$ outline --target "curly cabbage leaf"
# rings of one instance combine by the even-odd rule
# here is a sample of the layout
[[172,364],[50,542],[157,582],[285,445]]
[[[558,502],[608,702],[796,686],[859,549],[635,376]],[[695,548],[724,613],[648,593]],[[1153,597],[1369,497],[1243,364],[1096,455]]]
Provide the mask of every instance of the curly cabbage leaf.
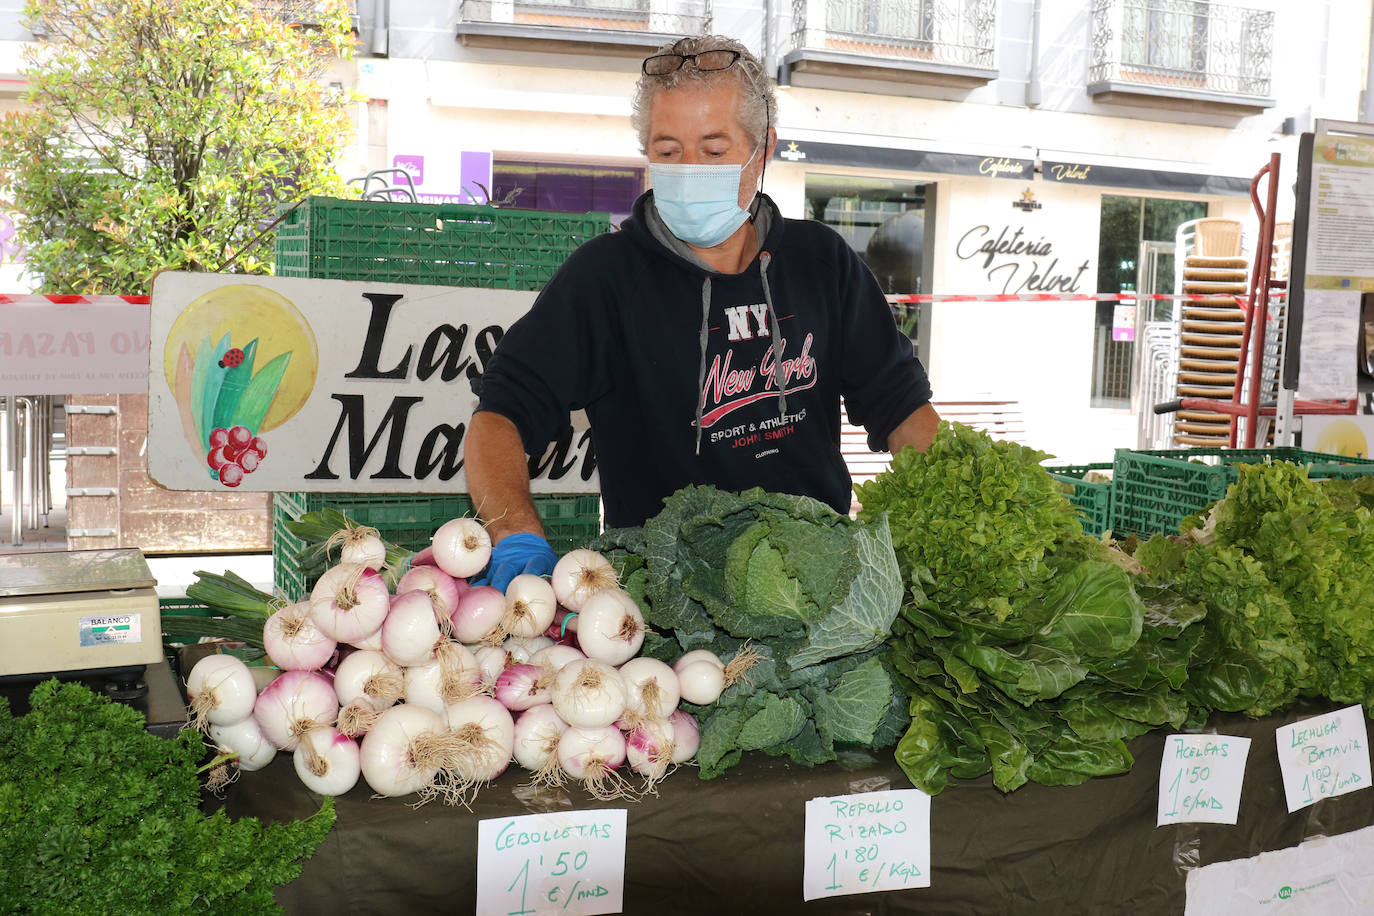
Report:
[[636,584],[647,622],[659,635],[647,641],[645,651],[668,662],[684,651],[704,647],[727,659],[747,641],[762,657],[745,678],[726,689],[714,705],[692,709],[702,720],[702,743],[697,757],[702,778],[711,778],[738,762],[744,750],[763,750],[809,766],[835,759],[835,745],[891,746],[905,725],[891,710],[901,706],[894,677],[874,653],[883,646],[902,604],[904,588],[886,520],[858,522],[813,499],[757,490],[734,494],[707,487],[687,487],[669,497],[662,512],[640,528],[606,532],[591,545],[608,553],[618,570],[627,570]]

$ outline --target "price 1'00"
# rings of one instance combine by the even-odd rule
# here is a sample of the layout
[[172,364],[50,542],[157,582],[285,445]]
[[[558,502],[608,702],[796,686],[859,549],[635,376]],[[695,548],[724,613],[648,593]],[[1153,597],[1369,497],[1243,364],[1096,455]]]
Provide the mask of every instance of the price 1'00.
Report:
[[1304,796],[1303,803],[1310,803],[1316,799],[1338,795],[1360,784],[1362,780],[1359,773],[1343,774],[1340,770],[1329,765],[1314,767],[1304,778],[1302,785]]

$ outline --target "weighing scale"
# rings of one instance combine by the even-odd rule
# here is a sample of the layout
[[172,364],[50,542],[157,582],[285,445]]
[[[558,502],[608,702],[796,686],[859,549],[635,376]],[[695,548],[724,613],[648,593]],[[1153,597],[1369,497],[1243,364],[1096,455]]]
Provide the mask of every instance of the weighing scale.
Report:
[[0,682],[37,680],[53,674],[67,678],[105,678],[104,692],[118,700],[141,696],[148,690],[140,681],[147,666],[163,663],[162,632],[156,582],[141,552],[136,549],[106,549],[0,554]]

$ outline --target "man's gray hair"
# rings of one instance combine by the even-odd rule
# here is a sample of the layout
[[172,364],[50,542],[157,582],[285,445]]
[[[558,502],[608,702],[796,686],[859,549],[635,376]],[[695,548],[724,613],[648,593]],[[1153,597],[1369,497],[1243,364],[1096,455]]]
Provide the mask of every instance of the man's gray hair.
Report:
[[739,59],[727,69],[718,71],[700,71],[689,63],[674,71],[663,75],[640,74],[633,99],[632,124],[637,133],[642,153],[648,155],[650,106],[655,92],[699,85],[712,85],[732,80],[740,87],[739,124],[756,145],[763,140],[776,107],[774,91],[758,58],[737,40],[716,34],[678,39],[658,49],[654,54],[673,53],[691,55],[718,50],[736,51]]

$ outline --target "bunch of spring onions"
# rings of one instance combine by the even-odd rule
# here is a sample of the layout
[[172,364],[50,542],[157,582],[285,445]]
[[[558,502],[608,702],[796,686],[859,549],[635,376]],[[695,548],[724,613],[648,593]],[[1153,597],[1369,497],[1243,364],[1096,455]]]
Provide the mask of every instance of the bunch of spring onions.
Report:
[[393,591],[385,584],[387,549],[374,530],[346,524],[331,540],[341,546],[339,562],[321,576],[308,599],[276,610],[262,628],[267,655],[283,673],[256,695],[248,668],[230,656],[208,656],[192,669],[187,684],[193,718],[242,770],[259,769],[279,751],[293,752],[296,772],[312,791],[332,795],[346,793],[362,778],[375,794],[463,802],[516,762],[542,784],[581,783],[594,798],[634,797],[651,790],[676,765],[692,760],[699,743],[697,723],[678,703],[709,704],[751,664],[747,653],[727,664],[708,651],[690,652],[673,665],[638,655],[646,630],[636,601],[618,586],[611,563],[593,550],[575,549],[560,559],[550,579],[523,573],[504,590],[470,583],[487,567],[493,545],[478,521],[460,517],[441,526],[428,549],[410,558]]

